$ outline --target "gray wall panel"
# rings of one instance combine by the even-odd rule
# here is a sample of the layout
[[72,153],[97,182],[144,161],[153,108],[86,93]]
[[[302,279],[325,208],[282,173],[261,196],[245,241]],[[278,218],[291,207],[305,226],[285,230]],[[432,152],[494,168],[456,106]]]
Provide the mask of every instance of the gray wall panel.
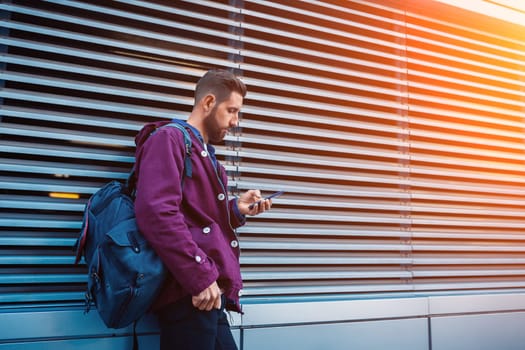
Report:
[[405,320],[391,320],[347,323],[343,324],[330,324],[295,326],[272,328],[249,329],[244,331],[244,350],[261,350],[265,349],[282,350],[300,349],[305,350],[416,350],[428,350],[428,329],[426,319],[407,319]]
[[516,312],[497,314],[493,313],[477,315],[469,315],[431,318],[432,340],[432,350],[522,350],[525,346],[525,333],[522,328],[525,323],[525,312]]

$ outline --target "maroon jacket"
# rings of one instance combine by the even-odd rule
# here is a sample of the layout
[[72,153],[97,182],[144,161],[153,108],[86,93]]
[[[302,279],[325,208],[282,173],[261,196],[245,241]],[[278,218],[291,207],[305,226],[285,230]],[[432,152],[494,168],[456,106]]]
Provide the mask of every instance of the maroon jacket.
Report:
[[236,199],[229,199],[227,191],[227,176],[221,164],[214,165],[201,140],[187,128],[192,140],[192,178],[183,175],[185,151],[184,139],[181,131],[173,127],[160,128],[150,137],[151,132],[168,122],[157,122],[145,125],[136,138],[136,157],[137,189],[135,208],[138,227],[171,272],[159,297],[153,308],[158,309],[187,295],[197,295],[217,280],[220,288],[224,290],[228,309],[240,311],[239,300],[242,283],[239,262],[239,245],[234,229],[244,224],[244,217],[238,213]]

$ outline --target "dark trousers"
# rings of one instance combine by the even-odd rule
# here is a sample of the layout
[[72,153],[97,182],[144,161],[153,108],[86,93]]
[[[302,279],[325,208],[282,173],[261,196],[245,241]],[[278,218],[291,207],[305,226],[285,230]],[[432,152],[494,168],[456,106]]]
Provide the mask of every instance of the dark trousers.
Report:
[[186,297],[166,307],[158,313],[158,317],[160,329],[160,350],[238,350],[233,338],[227,316],[223,309],[219,310],[215,309],[211,311],[200,311],[192,305],[191,297]]

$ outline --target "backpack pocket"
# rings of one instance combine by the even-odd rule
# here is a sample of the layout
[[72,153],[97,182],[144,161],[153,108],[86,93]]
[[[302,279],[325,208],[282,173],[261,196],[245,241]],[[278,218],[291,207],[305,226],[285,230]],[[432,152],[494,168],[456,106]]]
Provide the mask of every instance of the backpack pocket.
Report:
[[121,222],[106,234],[106,237],[96,249],[97,256],[92,258],[90,284],[89,288],[97,305],[98,310],[108,326],[114,328],[120,328],[132,322],[139,317],[150,307],[164,282],[166,270],[159,258],[152,249],[148,247],[148,243],[136,227],[136,219],[132,218]]

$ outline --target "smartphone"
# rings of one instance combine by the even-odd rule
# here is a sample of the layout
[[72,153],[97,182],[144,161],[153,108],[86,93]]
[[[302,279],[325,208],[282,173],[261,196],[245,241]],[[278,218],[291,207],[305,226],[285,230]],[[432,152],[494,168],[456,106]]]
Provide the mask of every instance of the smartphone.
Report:
[[[264,198],[263,200],[271,199],[279,196],[283,194],[285,192],[283,191],[278,191]],[[262,200],[251,204],[249,207],[249,209],[252,209],[261,202],[262,202]]]

